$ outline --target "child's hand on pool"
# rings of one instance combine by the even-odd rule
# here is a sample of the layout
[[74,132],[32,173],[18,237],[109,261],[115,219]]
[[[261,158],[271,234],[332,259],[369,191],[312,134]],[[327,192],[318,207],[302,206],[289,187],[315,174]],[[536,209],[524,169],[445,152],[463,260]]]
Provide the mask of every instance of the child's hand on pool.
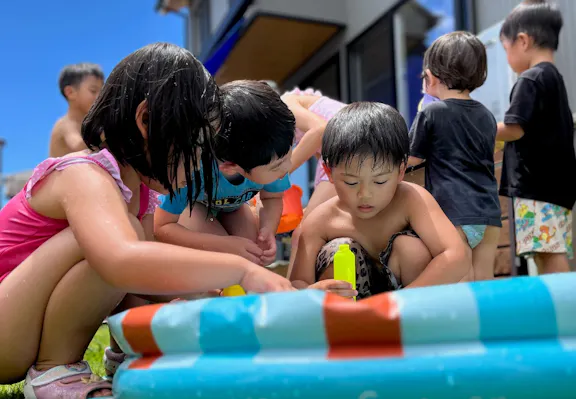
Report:
[[258,239],[258,245],[262,250],[261,263],[264,267],[270,264],[275,260],[277,250],[276,239],[275,235],[270,230],[266,228],[262,228],[259,232]]
[[329,279],[323,280],[313,284],[308,287],[310,289],[317,289],[325,291],[334,293],[343,297],[352,298],[358,295],[358,292],[354,289],[353,289],[351,284],[345,281]]
[[240,283],[246,292],[252,292],[259,293],[279,291],[296,291],[289,280],[277,274],[272,272],[265,268],[254,265],[254,267],[250,267],[245,273]]
[[228,252],[238,255],[252,262],[261,265],[261,258],[263,254],[263,251],[258,244],[249,239],[243,237],[235,236],[229,236],[230,247]]

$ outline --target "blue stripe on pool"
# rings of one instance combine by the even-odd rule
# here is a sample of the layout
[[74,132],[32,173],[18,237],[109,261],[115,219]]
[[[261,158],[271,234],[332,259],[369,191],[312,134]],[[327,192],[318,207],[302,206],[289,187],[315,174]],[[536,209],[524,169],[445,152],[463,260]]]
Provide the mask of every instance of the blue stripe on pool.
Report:
[[166,398],[239,399],[243,398],[308,399],[326,398],[337,399],[358,398],[362,399],[381,398],[409,399],[434,398],[448,399],[477,398],[534,399],[550,398],[559,399],[572,399],[576,397],[576,352],[560,351],[556,342],[534,341],[520,343],[510,342],[505,345],[492,346],[487,354],[449,357],[437,357],[334,361],[310,361],[303,355],[298,365],[298,351],[293,352],[294,360],[284,364],[256,363],[248,356],[206,355],[199,357],[192,367],[181,367],[185,362],[179,357],[171,370],[167,358],[162,369],[134,370],[121,370],[114,380],[114,391],[116,399],[149,398]]
[[200,313],[199,341],[202,352],[231,352],[256,353],[260,347],[254,324],[254,317],[261,312],[261,299],[257,294],[239,297],[227,297],[211,300],[204,305]]
[[327,347],[326,334],[324,324],[323,307],[324,293],[316,290],[302,290],[297,292],[268,294],[261,296],[261,304],[260,313],[254,317],[254,324],[261,349],[304,348],[314,348],[318,349]]
[[157,311],[152,320],[152,329],[155,340],[158,346],[163,353],[200,352],[200,345],[197,332],[199,331],[200,315],[202,309],[206,304],[214,299],[199,300],[184,302],[178,302],[164,306]]
[[525,277],[502,280],[472,283],[470,287],[476,296],[480,323],[480,339],[485,343],[495,340],[518,340],[534,338],[557,338],[557,329],[555,309],[550,292],[544,283],[538,277]]
[[476,299],[475,295],[468,284],[455,284],[443,286],[430,287],[414,290],[404,290],[393,293],[399,308],[401,317],[402,341],[405,346],[417,344],[449,342],[454,343],[464,341],[471,343],[478,343],[480,327]]
[[548,288],[553,300],[555,309],[558,329],[558,335],[565,337],[572,337],[576,338],[576,273],[567,273],[565,274],[559,274],[542,276],[541,280]]

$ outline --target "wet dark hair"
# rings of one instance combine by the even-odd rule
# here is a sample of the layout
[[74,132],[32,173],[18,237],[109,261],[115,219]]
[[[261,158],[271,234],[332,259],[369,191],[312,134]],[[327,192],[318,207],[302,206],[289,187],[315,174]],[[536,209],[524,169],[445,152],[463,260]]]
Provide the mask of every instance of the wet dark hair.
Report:
[[517,38],[518,34],[524,33],[533,39],[535,46],[545,49],[557,50],[559,45],[559,38],[560,32],[563,26],[563,19],[561,13],[555,5],[548,4],[544,1],[525,1],[512,10],[505,20],[500,31],[500,37],[514,42]]
[[356,157],[360,157],[360,163],[366,159],[372,157],[376,166],[382,164],[392,167],[396,167],[407,162],[409,151],[409,139],[407,126],[405,121],[398,111],[390,106],[381,103],[371,102],[355,102],[341,109],[327,124],[322,141],[322,157],[327,167],[332,168],[342,164],[348,164]]
[[76,87],[81,84],[84,79],[90,76],[93,76],[104,81],[104,73],[99,65],[91,63],[79,63],[65,66],[60,73],[59,78],[59,86],[61,94],[67,99],[64,91],[65,87],[70,86]]
[[[166,43],[156,43],[144,47],[127,56],[112,71],[99,95],[82,124],[82,135],[85,143],[91,149],[107,148],[120,164],[131,166],[142,175],[160,182],[169,192],[172,199],[177,181],[177,166],[183,163],[185,167],[186,185],[191,187],[194,182],[196,197],[192,197],[192,190],[187,190],[191,210],[201,188],[200,174],[197,168],[197,148],[202,147],[202,167],[208,207],[212,205],[213,184],[212,169],[213,160],[212,143],[214,128],[219,122],[221,114],[219,91],[212,77],[198,60],[188,51],[175,45]],[[144,139],[136,123],[137,107],[146,100],[147,119],[143,118],[147,125],[148,140]]]
[[289,152],[293,144],[295,128],[295,117],[273,88],[264,81],[239,80],[222,85],[221,92],[223,107],[223,127],[217,135],[215,141],[215,153],[218,160],[233,162],[249,173],[253,168],[268,164],[276,157],[281,159]]
[[[432,75],[438,78],[448,89],[461,91],[468,90],[470,92],[483,85],[487,76],[487,57],[484,44],[474,35],[468,32],[458,31],[443,35],[434,41],[430,47],[426,50],[424,57],[424,70],[429,69]],[[427,78],[424,72],[423,77]]]

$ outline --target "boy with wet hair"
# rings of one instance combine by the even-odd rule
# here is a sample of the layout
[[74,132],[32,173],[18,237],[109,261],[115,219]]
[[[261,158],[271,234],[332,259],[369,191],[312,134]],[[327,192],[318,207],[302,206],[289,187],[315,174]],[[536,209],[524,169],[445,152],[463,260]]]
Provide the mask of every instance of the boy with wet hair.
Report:
[[82,122],[99,93],[104,83],[104,74],[100,66],[90,63],[79,63],[64,67],[60,74],[59,81],[59,85],[60,91],[68,103],[68,110],[66,114],[57,121],[53,128],[51,135],[49,153],[49,157],[60,157],[70,153],[76,152],[87,148],[82,138],[80,133]]
[[[283,194],[291,185],[288,174],[291,167],[291,148],[294,140],[295,122],[293,114],[273,89],[266,82],[242,80],[228,83],[220,87],[224,113],[222,128],[215,138],[215,154],[218,164],[214,167],[217,184],[214,191],[212,209],[208,210],[205,201],[205,193],[200,192],[191,214],[188,209],[187,191],[194,188],[181,188],[174,198],[165,196],[155,214],[155,235],[160,241],[198,249],[237,254],[257,264],[268,265],[276,258],[276,243],[275,234],[282,214],[283,204],[282,200]],[[261,205],[256,218],[247,203],[259,192]]]
[[469,277],[472,280],[486,280],[494,278],[494,267],[501,226],[501,214],[494,163],[494,154],[496,131],[496,122],[490,111],[483,104],[470,98],[470,93],[484,84],[487,74],[487,58],[484,45],[476,36],[467,32],[453,32],[436,39],[425,53],[423,77],[425,93],[439,99],[430,103],[418,113],[410,131],[411,145],[409,165],[416,165],[426,160],[425,187],[431,193],[450,220],[457,228],[463,240],[472,249],[473,269]]
[[[471,267],[468,250],[455,229],[432,196],[424,188],[403,181],[409,150],[408,131],[403,117],[392,107],[380,103],[360,102],[343,107],[328,123],[323,137],[322,154],[330,180],[335,186],[337,196],[318,206],[304,220],[296,260],[289,276],[295,288],[316,288],[334,292],[346,297],[357,296],[361,298],[404,287],[413,287],[460,282],[468,273]],[[333,258],[340,244],[349,244],[356,257],[357,287],[350,287],[349,283],[333,280]]]
[[555,53],[559,45],[559,37],[563,24],[562,15],[556,7],[543,1],[526,1],[511,12],[502,26],[500,36],[510,66],[519,76],[510,96],[510,105],[503,122],[498,124],[497,140],[506,141],[500,194],[513,199],[517,254],[528,257],[533,256],[540,273],[570,272],[568,258],[572,258],[572,209],[576,200],[576,186],[566,179],[566,171],[576,171],[576,158],[574,150],[574,123],[563,78],[554,63]]

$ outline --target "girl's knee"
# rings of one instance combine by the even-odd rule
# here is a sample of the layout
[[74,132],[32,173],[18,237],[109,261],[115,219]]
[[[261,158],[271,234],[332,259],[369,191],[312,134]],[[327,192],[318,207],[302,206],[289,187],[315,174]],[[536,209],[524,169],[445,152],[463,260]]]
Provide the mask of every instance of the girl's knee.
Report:
[[146,240],[146,236],[141,221],[136,217],[130,214],[129,217],[132,226],[136,232],[139,239],[139,240],[144,241]]

